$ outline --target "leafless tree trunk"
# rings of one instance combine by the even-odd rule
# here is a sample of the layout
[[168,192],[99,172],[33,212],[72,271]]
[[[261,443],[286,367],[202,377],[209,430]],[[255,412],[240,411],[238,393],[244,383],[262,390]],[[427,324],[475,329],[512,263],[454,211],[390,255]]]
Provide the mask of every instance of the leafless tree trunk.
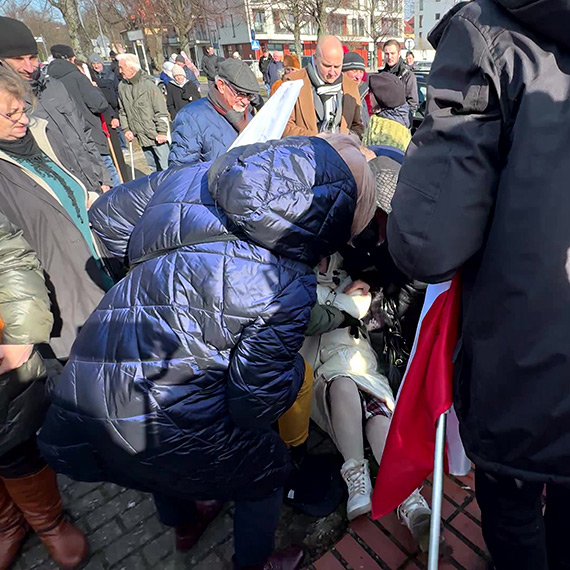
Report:
[[67,26],[72,46],[78,58],[86,60],[93,50],[92,44],[85,29],[82,25],[77,0],[48,0],[53,7],[60,11]]

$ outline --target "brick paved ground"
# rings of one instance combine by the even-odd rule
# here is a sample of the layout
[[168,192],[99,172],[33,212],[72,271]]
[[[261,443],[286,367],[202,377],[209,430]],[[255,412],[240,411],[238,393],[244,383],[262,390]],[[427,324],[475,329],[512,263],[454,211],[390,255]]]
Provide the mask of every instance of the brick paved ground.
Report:
[[[61,486],[66,512],[89,537],[91,556],[82,570],[231,570],[233,509],[230,504],[209,528],[195,548],[185,555],[174,553],[173,531],[158,521],[152,499],[148,495],[106,483],[78,483],[60,476]],[[323,519],[301,515],[284,506],[277,536],[277,547],[303,543],[307,552],[307,570],[416,570],[425,568],[426,556],[418,552],[407,529],[402,526],[394,513],[378,521],[363,517],[347,525],[343,504],[336,512]],[[480,515],[473,493],[473,479],[471,475],[460,479],[449,477],[445,480],[443,506],[444,534],[448,547],[440,566],[440,570],[488,570],[488,559],[480,528]],[[56,567],[35,535],[31,535],[24,546],[23,551],[13,570],[45,570]],[[311,432],[310,447],[312,453],[328,453],[333,450],[332,442],[316,429]],[[424,489],[426,496],[432,491],[428,484]]]

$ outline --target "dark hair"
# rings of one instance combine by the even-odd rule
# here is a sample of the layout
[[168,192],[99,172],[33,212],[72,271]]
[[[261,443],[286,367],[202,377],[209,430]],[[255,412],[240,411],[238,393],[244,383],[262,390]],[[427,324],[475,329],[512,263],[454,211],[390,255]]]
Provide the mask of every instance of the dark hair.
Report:
[[387,47],[394,46],[398,48],[400,51],[401,47],[399,40],[391,39],[384,43],[383,49],[385,49]]
[[406,54],[406,58],[409,54],[410,55],[415,58],[415,56],[413,52],[414,51],[408,50]]

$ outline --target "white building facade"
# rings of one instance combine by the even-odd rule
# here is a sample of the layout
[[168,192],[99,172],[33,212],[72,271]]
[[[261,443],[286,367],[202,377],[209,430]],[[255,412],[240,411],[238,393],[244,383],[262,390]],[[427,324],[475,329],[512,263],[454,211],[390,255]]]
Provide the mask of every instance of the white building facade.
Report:
[[447,11],[461,0],[415,0],[415,8],[414,21],[416,50],[429,52],[433,52],[433,48],[429,43],[427,38],[431,30],[441,19]]

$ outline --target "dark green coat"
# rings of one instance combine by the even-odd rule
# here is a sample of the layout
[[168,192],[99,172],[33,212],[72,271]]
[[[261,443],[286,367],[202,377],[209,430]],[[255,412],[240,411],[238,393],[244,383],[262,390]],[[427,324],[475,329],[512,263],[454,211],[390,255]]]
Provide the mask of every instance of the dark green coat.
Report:
[[[0,319],[2,323],[0,345],[24,345],[45,343],[49,341],[53,320],[43,273],[35,253],[22,236],[22,232],[13,226],[1,212],[0,215]],[[30,359],[22,367],[0,376],[0,456],[33,436],[42,424],[47,406],[45,387],[46,370],[42,359],[35,350]]]
[[139,143],[143,147],[153,146],[157,144],[155,139],[157,134],[168,134],[169,118],[165,99],[158,86],[156,86],[153,79],[146,73],[139,71],[131,80],[122,80],[119,85],[120,119],[122,128],[126,131],[130,130],[137,138]]

